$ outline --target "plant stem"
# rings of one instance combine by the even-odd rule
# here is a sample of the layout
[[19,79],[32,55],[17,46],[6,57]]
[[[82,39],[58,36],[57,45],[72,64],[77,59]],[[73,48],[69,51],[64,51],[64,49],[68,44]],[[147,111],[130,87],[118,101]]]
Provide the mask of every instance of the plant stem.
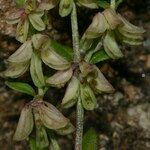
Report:
[[76,6],[74,2],[73,4],[73,9],[71,15],[71,19],[72,33],[73,46],[74,54],[74,61],[75,63],[79,63],[80,62],[80,58],[79,43],[79,37],[78,26],[77,15]]
[[84,110],[82,106],[81,100],[80,96],[78,99],[77,106],[77,111],[76,122],[77,120],[76,127],[76,133],[75,146],[75,150],[82,150],[82,144],[83,130],[83,124],[84,114]]
[[115,10],[116,6],[116,0],[111,0],[111,8]]
[[[78,64],[80,63],[81,55],[80,57],[79,42],[79,34],[78,29],[77,12],[75,3],[73,3],[73,9],[71,14],[71,18],[72,32],[73,47],[74,53],[74,63],[78,63]],[[81,101],[80,96],[79,96],[77,104],[77,108],[76,121],[76,133],[75,146],[75,150],[82,150],[82,145],[83,129],[83,123],[84,113],[84,109],[83,109]]]

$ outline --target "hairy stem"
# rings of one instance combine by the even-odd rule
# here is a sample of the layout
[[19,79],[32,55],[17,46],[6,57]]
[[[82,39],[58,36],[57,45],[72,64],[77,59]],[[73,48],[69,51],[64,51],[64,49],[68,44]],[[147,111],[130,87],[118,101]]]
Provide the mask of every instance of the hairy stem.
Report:
[[[74,2],[73,5],[73,9],[71,14],[71,18],[72,32],[73,47],[74,53],[74,63],[79,63],[81,58],[80,54],[79,45],[79,37],[78,26],[77,15],[76,6]],[[75,150],[82,150],[82,145],[83,129],[83,122],[84,112],[81,102],[80,96],[79,96],[77,104],[77,108],[76,121],[77,122],[76,125],[76,133],[75,146]]]
[[77,15],[76,6],[74,2],[73,5],[73,9],[71,14],[71,18],[72,32],[73,47],[74,53],[74,62],[79,63],[80,62],[80,58],[79,43],[79,35],[78,28]]
[[111,8],[114,9],[115,9],[116,5],[116,0],[111,0]]
[[75,146],[75,150],[82,150],[82,143],[83,129],[83,125],[84,113],[84,109],[83,109],[80,97],[79,98],[77,104],[77,116],[75,117],[77,117],[76,121],[77,119],[76,128],[76,133]]

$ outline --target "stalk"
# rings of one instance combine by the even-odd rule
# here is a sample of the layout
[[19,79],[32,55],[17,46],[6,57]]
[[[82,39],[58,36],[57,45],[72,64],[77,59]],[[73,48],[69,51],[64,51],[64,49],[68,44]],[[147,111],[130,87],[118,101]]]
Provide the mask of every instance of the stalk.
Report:
[[77,15],[76,6],[74,2],[73,4],[73,9],[71,15],[71,19],[72,33],[73,46],[74,54],[74,61],[75,63],[79,63],[80,62],[80,58],[79,43],[79,37],[78,26]]
[[[74,63],[78,63],[78,65],[81,59],[79,47],[79,34],[78,29],[77,12],[75,3],[73,3],[73,9],[71,14],[71,18],[72,32],[73,47],[74,53]],[[77,106],[76,111],[77,109],[76,120],[76,131],[75,146],[75,150],[82,150],[82,145],[83,129],[83,124],[84,112],[81,101],[80,96],[78,99]]]
[[111,8],[115,10],[116,6],[116,0],[111,0]]

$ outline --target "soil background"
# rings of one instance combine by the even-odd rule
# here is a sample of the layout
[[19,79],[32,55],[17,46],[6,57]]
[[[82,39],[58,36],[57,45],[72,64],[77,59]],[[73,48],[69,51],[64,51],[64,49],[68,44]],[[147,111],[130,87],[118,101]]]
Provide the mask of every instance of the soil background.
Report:
[[[127,0],[123,2],[117,10],[135,25],[143,26],[147,32],[144,35],[144,41],[142,46],[137,47],[133,47],[124,46],[123,48],[124,58],[116,61],[109,61],[98,64],[99,67],[117,91],[113,94],[103,94],[98,97],[98,105],[96,111],[85,112],[84,128],[84,132],[92,126],[98,133],[98,142],[99,150],[150,150],[150,0]],[[24,105],[32,99],[23,94],[14,91],[5,86],[4,79],[0,78],[0,150],[29,150],[28,142],[14,142],[12,138],[16,127],[20,112]],[[11,0],[0,0],[0,71],[5,70],[5,61],[20,45],[20,43],[15,40],[15,26],[7,25],[5,22],[5,18],[11,11],[16,9],[14,2]],[[71,31],[68,17],[62,19],[58,14],[58,8],[53,9],[55,10],[49,12],[50,19],[50,23],[46,32],[51,37],[60,42],[71,45]],[[80,34],[82,34],[90,23],[92,18],[97,11],[96,10],[78,9]],[[58,90],[56,89],[50,89],[45,96],[46,101],[50,101],[55,105],[59,104],[65,89]],[[67,136],[59,136],[58,140],[62,150],[72,150],[74,145],[73,141],[74,135]],[[70,110],[64,112],[65,115],[70,117],[71,121],[75,126],[75,108],[71,108]],[[19,80],[31,82],[31,80],[28,73],[19,79]]]

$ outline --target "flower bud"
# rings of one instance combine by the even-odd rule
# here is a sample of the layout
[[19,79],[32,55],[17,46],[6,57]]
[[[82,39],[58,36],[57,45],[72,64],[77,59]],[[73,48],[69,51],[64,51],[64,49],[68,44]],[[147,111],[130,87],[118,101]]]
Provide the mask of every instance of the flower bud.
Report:
[[77,3],[80,5],[87,7],[87,8],[96,9],[98,8],[97,1],[95,0],[77,0]]
[[123,55],[120,49],[119,48],[119,47],[116,41],[113,33],[111,32],[107,32],[106,36],[105,37],[103,43],[104,41],[104,48],[109,57],[113,58],[114,59],[118,58],[123,57]]
[[29,61],[24,63],[18,63],[20,64],[16,63],[9,63],[9,65],[7,69],[3,72],[2,72],[1,76],[6,77],[17,78],[24,74],[28,69],[29,67]]
[[90,85],[85,84],[81,84],[80,88],[80,92],[81,96],[80,94],[81,98],[83,107],[87,110],[92,110],[96,107],[97,101],[95,96],[92,90],[89,86]]
[[97,92],[101,93],[102,92],[110,93],[114,92],[114,88],[112,86],[107,80],[98,68],[95,66],[95,70],[96,70],[98,74],[97,78],[93,79],[94,80],[89,81],[92,86],[96,91]]
[[21,63],[26,62],[30,60],[33,52],[31,41],[28,41],[23,44],[22,45],[19,49],[8,58],[8,61],[12,63],[19,63],[17,64]]
[[107,21],[109,25],[108,29],[110,29],[114,30],[117,26],[121,24],[122,22],[119,18],[116,12],[114,12],[116,11],[110,8],[106,9],[103,11],[103,14]]
[[36,34],[32,36],[32,41],[33,45],[36,50],[40,49],[44,43],[48,40],[48,36],[40,34]]
[[67,135],[73,133],[75,131],[75,127],[69,122],[66,127],[56,130],[56,133],[62,135]]
[[60,88],[64,86],[70,79],[71,78],[73,73],[72,68],[70,68],[70,69],[62,71],[55,72],[57,73],[55,74],[49,78],[48,78],[46,82],[51,85],[51,86]]
[[71,63],[66,60],[54,51],[50,46],[49,42],[48,41],[45,45],[44,47],[43,45],[43,50],[41,52],[41,57],[44,63],[50,67],[51,68],[58,70],[64,70],[70,68],[71,64]]
[[77,99],[79,95],[79,80],[74,76],[73,76],[70,82],[67,87],[64,97],[61,104],[63,108],[69,108],[73,106],[77,101]]
[[59,12],[60,16],[64,17],[70,14],[72,10],[73,6],[73,0],[60,0],[59,8]]
[[68,124],[69,120],[63,116],[63,114],[52,105],[49,103],[46,102],[42,103],[36,107],[34,108],[39,112],[40,118],[44,126],[50,129],[54,129],[54,130],[58,129],[63,128]]
[[30,134],[32,132],[34,123],[33,120],[33,116],[31,107],[27,106],[26,106],[22,109],[21,113],[17,127],[16,131],[13,138],[14,140],[19,141],[26,139]]

